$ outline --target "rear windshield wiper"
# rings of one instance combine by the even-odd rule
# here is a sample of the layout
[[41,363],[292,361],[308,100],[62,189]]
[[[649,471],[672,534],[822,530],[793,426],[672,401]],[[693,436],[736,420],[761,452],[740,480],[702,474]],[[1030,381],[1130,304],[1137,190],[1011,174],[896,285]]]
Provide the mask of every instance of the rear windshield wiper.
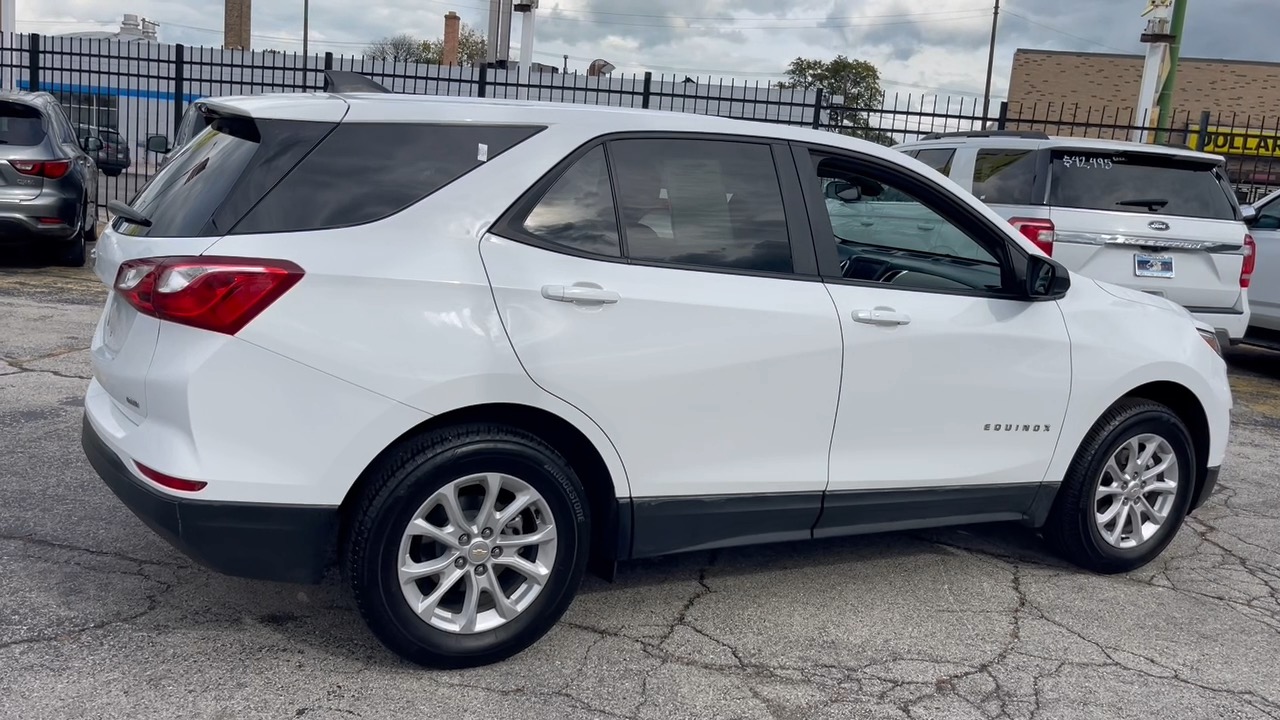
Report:
[[1137,199],[1117,201],[1116,205],[1125,206],[1144,207],[1151,211],[1155,211],[1163,208],[1169,204],[1169,200],[1157,198],[1142,198]]
[[131,206],[119,200],[112,200],[107,203],[108,210],[127,222],[144,227],[150,227],[153,223],[148,217]]

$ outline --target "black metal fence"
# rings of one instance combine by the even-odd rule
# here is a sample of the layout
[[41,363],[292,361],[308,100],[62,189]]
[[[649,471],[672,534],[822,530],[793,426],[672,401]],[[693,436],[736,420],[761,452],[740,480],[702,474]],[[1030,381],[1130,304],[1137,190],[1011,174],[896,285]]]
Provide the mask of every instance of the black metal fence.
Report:
[[[562,102],[707,114],[839,132],[890,145],[939,132],[987,130],[1035,130],[1053,135],[1120,140],[1140,139],[1145,120],[1129,108],[1093,108],[1060,104],[998,104],[985,116],[979,98],[887,93],[877,107],[850,107],[818,90],[781,87],[777,84],[647,73],[589,76],[583,74],[494,68],[426,65],[353,56],[263,52],[76,37],[7,34],[0,37],[0,87],[48,91],[59,97],[75,123],[116,141],[128,158],[103,157],[100,208],[110,199],[128,199],[153,175],[160,158],[144,149],[148,135],[173,135],[185,109],[196,99],[219,96],[323,90],[325,69],[356,71],[399,93]],[[1238,115],[1228,108],[1175,111],[1167,135],[1150,134],[1145,140],[1199,148],[1225,155],[1239,196],[1248,203],[1280,184],[1280,116],[1265,118]]]

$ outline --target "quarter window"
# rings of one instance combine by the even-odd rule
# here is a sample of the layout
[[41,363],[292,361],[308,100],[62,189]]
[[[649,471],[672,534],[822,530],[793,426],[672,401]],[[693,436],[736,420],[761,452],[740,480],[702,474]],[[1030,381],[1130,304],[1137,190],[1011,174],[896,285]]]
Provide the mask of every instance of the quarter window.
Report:
[[1033,203],[1033,193],[1036,177],[1036,153],[1023,150],[980,150],[976,158],[972,194],[987,204],[1029,205]]
[[579,251],[614,257],[620,256],[621,252],[617,222],[603,147],[598,146],[590,151],[565,171],[525,219],[523,227],[525,231],[546,241]]
[[781,192],[770,146],[746,142],[675,139],[633,139],[610,142],[609,151],[627,256],[634,260],[774,273],[791,273],[793,266]]
[[952,163],[955,153],[955,149],[925,149],[918,152],[915,156],[918,160],[944,175],[950,176]]

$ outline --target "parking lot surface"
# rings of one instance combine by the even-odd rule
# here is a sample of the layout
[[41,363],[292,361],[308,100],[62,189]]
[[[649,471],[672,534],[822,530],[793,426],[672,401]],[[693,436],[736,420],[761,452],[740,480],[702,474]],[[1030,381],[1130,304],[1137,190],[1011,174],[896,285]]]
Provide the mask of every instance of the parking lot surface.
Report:
[[0,268],[0,718],[654,718],[890,718],[1278,718],[1280,710],[1280,354],[1242,349],[1231,354],[1236,402],[1232,438],[1219,492],[1186,525],[1161,559],[1137,573],[1108,577],[1086,574],[1051,558],[1031,531],[999,525],[728,550],[626,564],[613,584],[590,579],[562,622],[536,646],[504,664],[464,671],[435,673],[399,662],[369,635],[337,577],[315,587],[245,581],[213,574],[185,559],[128,512],[95,476],[80,451],[81,399],[91,371],[86,349],[106,291],[88,269]]

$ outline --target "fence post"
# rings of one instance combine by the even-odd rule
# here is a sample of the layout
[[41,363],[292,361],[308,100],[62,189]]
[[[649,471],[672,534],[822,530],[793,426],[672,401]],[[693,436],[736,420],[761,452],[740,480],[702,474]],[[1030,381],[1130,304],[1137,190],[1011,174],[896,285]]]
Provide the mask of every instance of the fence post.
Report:
[[823,96],[823,90],[819,88],[815,91],[814,114],[812,120],[812,129],[819,129],[821,126],[821,111]]
[[175,139],[180,127],[184,110],[185,96],[185,48],[183,44],[175,44],[174,49],[174,77],[173,86],[174,90],[173,119],[173,131]]
[[997,121],[997,130],[1002,131],[1007,130],[1008,121],[1009,101],[1002,101],[999,107]]
[[480,67],[480,72],[478,86],[478,97],[482,98],[486,98],[487,83],[488,79],[487,77],[488,65],[483,63]]
[[644,75],[642,105],[642,109],[650,109],[650,104],[652,73],[651,71],[646,71]]
[[1206,147],[1208,140],[1208,127],[1211,120],[1211,112],[1207,110],[1201,111],[1199,127],[1197,132],[1198,140],[1196,149],[1202,152],[1207,152]]
[[35,92],[40,90],[40,57],[41,35],[34,33],[30,34],[28,58],[29,62],[28,68],[29,72],[29,90]]
[[333,63],[334,57],[332,52],[325,52],[324,57],[324,70],[328,71],[333,69]]

